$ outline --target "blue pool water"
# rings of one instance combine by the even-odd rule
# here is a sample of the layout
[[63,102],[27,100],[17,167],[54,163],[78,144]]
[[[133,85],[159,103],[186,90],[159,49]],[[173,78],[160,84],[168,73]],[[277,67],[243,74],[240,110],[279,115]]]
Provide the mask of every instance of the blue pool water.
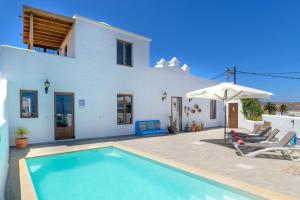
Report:
[[261,199],[215,182],[164,165],[159,163],[124,151],[113,147],[102,148],[63,154],[25,159],[39,200],[140,200],[240,200]]

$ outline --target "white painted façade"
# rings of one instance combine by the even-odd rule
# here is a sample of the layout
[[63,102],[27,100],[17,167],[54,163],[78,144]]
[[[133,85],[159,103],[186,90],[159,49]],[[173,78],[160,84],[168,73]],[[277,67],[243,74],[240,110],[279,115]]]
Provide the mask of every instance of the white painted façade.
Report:
[[[167,128],[171,112],[181,125],[183,130],[187,123],[191,124],[194,119],[197,123],[204,122],[205,127],[215,127],[223,125],[223,106],[222,102],[217,102],[215,112],[211,107],[212,102],[206,100],[194,99],[190,102],[185,97],[187,92],[216,84],[216,82],[191,75],[187,64],[181,67],[179,61],[174,57],[169,63],[162,59],[153,68],[149,64],[149,48],[151,40],[143,36],[128,32],[106,24],[78,16],[70,18],[24,6],[23,11],[23,24],[29,23],[28,29],[24,28],[23,33],[23,42],[29,45],[29,49],[24,49],[1,45],[0,54],[1,80],[7,80],[7,94],[5,111],[9,127],[10,137],[10,144],[14,146],[15,131],[20,127],[25,127],[31,132],[29,139],[30,143],[52,142],[61,139],[73,138],[78,139],[127,135],[134,134],[134,122],[140,120],[160,120],[162,128]],[[62,30],[64,20],[70,24],[69,30],[60,35],[56,32],[51,30]],[[45,92],[45,80],[50,82],[48,93]],[[50,31],[44,30],[38,30],[49,25]],[[49,42],[60,36],[61,40]],[[195,110],[195,105],[200,107]]]

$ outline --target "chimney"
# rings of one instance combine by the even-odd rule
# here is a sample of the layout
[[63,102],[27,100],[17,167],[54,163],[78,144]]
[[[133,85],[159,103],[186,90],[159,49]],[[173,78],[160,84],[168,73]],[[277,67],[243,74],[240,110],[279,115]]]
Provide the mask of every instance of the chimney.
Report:
[[166,60],[162,58],[156,63],[157,64],[153,67],[158,68],[163,68],[168,66],[168,64]]
[[175,57],[174,57],[168,62],[168,66],[170,67],[174,67],[179,68],[179,63],[180,63],[178,59]]
[[186,64],[185,64],[180,68],[187,73],[191,72],[190,71],[190,67]]

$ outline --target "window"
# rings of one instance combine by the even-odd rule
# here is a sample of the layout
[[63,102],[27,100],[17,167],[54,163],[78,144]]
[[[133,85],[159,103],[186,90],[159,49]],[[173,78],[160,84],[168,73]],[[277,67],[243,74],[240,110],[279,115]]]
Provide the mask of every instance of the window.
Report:
[[42,52],[55,55],[59,55],[59,51],[56,49],[50,49],[45,47],[35,46],[34,45],[33,49],[38,52]]
[[125,41],[117,40],[117,64],[129,66],[132,66],[132,43],[127,42]]
[[118,94],[117,97],[117,123],[120,124],[132,124],[133,122],[132,105],[133,98],[132,95],[122,94]]
[[59,55],[59,51],[54,49],[46,49],[46,51],[45,52],[49,54],[58,55]]
[[210,100],[210,119],[216,119],[216,100]]
[[38,116],[38,91],[30,90],[20,90],[20,117],[23,118],[37,118]]
[[39,47],[34,46],[33,49],[38,52],[45,52],[45,48]]
[[68,53],[68,49],[67,44],[64,49],[64,56],[66,56],[67,58]]

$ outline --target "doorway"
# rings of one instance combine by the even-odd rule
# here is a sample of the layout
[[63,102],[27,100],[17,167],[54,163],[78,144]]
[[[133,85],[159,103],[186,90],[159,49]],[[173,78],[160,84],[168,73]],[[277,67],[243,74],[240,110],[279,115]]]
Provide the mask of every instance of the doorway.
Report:
[[54,111],[55,115],[54,116],[55,136],[55,140],[70,139],[71,139],[75,138],[74,133],[74,93],[59,92],[55,92],[54,95]]
[[173,118],[174,122],[176,119],[176,129],[180,131],[182,130],[182,98],[180,97],[171,97],[171,114]]
[[238,128],[238,103],[229,103],[228,112],[229,118],[228,116],[229,120],[229,128]]

